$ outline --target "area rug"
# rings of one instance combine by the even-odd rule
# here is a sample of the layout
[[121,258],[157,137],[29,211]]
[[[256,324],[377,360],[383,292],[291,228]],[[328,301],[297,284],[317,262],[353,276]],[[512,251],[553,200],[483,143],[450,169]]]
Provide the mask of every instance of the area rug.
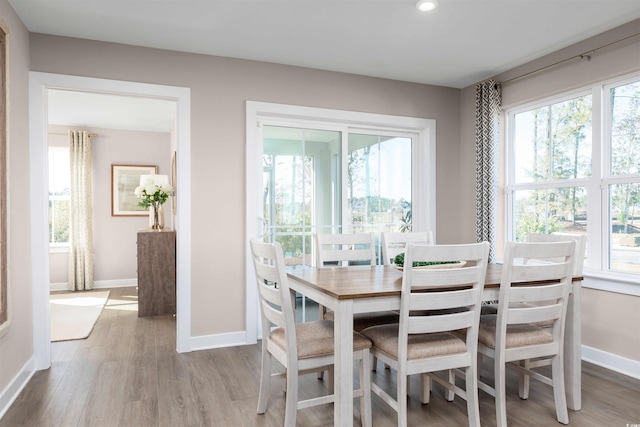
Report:
[[82,292],[75,292],[56,294],[50,294],[51,342],[83,339],[89,336],[95,325],[109,296],[109,291],[86,291]]

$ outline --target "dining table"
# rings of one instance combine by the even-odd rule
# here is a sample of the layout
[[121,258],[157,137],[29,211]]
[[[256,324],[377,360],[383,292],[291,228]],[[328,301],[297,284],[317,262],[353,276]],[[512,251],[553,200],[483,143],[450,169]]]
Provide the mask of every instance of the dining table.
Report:
[[[353,314],[393,310],[399,310],[402,285],[402,271],[392,265],[377,265],[375,266],[349,266],[327,267],[294,266],[286,268],[291,290],[297,292],[334,311],[334,338],[335,342],[334,379],[335,394],[334,409],[334,426],[353,426],[353,358],[352,354],[353,340]],[[580,292],[582,277],[574,277],[572,289],[568,302],[565,330],[564,359],[567,406],[574,411],[581,410],[581,341],[580,318]],[[502,265],[492,263],[488,265],[483,293],[483,301],[497,301],[499,297],[499,290],[502,271]]]

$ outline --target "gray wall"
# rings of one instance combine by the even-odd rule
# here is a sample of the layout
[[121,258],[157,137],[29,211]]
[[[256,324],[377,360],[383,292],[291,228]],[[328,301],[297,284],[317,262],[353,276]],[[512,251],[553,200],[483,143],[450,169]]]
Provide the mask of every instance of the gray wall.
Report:
[[437,123],[437,181],[445,191],[437,192],[438,242],[460,242],[459,221],[475,221],[470,217],[461,215],[457,197],[451,197],[459,187],[458,159],[459,127],[459,90],[265,63],[167,51],[37,34],[31,34],[31,70],[36,71],[188,87],[191,91],[191,106],[192,256],[192,337],[241,331],[245,330],[245,290],[244,263],[247,238],[244,234],[245,208],[245,102],[249,100],[436,119]]

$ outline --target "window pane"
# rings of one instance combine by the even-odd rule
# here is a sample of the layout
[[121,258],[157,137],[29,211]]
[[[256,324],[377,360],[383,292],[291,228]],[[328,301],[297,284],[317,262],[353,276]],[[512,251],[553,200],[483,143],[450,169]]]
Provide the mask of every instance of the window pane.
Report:
[[640,272],[640,184],[617,184],[609,186],[610,192],[610,215],[611,219],[610,254],[610,263],[609,268],[613,270],[632,272]]
[[387,230],[411,230],[411,138],[356,134],[349,134],[348,185],[348,206],[353,230],[359,232],[377,232]]
[[592,110],[591,101],[591,96],[584,96],[514,115],[514,148],[515,166],[514,171],[515,181],[519,183],[582,178],[589,177],[591,173],[591,114]]
[[612,175],[623,175],[640,173],[640,81],[630,84],[612,88],[610,92],[611,110],[611,166]]
[[549,234],[559,232],[582,234],[587,234],[587,204],[586,187],[566,187],[535,190],[527,190],[515,191],[513,195],[514,204],[513,208],[515,229],[514,236],[516,241],[525,241],[528,233],[538,233]]
[[69,243],[69,217],[70,183],[70,170],[69,149],[66,147],[50,147],[48,151],[49,157],[49,243],[54,244]]
[[330,232],[335,224],[340,232],[340,212],[339,207],[340,193],[339,176],[340,132],[271,126],[263,126],[263,198],[265,229],[271,240],[280,242],[284,251],[286,263],[290,265],[306,264],[311,266],[311,257],[314,232]]
[[51,199],[49,205],[49,227],[50,243],[69,243],[69,205],[70,203],[68,199]]

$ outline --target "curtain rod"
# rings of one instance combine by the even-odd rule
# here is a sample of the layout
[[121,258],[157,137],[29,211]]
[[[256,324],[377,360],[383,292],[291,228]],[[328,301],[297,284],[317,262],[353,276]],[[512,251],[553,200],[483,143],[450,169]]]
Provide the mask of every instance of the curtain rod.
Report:
[[[68,135],[68,133],[64,132],[48,132],[48,134],[63,135]],[[89,133],[89,136],[92,137],[99,137],[99,134],[91,133]]]
[[509,83],[531,75],[557,66],[565,63],[572,60],[579,59],[584,59],[591,60],[591,55],[598,51],[608,47],[627,40],[636,37],[640,35],[640,33],[636,33],[615,41],[614,41],[602,46],[593,49],[585,52],[556,62],[551,64],[504,81],[500,83],[503,84]]

